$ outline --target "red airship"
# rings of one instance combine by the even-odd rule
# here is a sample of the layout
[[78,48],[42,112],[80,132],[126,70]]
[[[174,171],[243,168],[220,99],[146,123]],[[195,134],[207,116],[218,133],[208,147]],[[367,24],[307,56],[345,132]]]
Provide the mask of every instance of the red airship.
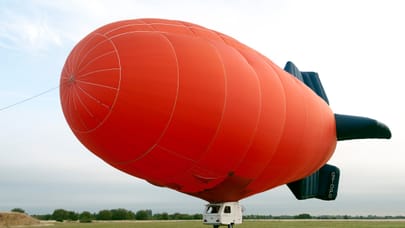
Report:
[[236,201],[287,183],[298,199],[315,198],[331,200],[336,197],[339,169],[326,163],[334,152],[337,140],[364,138],[391,138],[391,133],[386,126],[372,119],[334,114],[328,106],[328,101],[317,74],[313,72],[301,72],[290,62],[282,69],[260,53],[224,34],[187,22],[158,19],[138,19],[115,22],[104,26],[92,32],[76,45],[67,59],[62,72],[60,83],[60,95],[63,112],[70,128],[83,145],[111,166],[156,185],[166,187],[212,202]]

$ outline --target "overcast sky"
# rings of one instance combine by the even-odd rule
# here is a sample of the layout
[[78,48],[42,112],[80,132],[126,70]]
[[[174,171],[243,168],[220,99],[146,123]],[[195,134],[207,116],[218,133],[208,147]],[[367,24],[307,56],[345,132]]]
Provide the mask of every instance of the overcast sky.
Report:
[[[26,1],[0,0],[0,109],[31,96],[58,86],[61,69],[70,51],[81,38],[104,24],[123,19],[152,17],[188,21],[229,35],[260,52],[283,68],[286,61],[291,60],[303,71],[315,71],[319,73],[333,110],[338,113],[368,116],[384,122],[391,128],[394,137],[390,140],[363,140],[347,142],[339,142],[334,155],[329,163],[341,168],[341,179],[338,198],[333,203],[316,200],[297,201],[285,186],[280,187],[242,200],[248,214],[256,213],[273,215],[307,213],[318,215],[322,214],[383,215],[405,215],[405,129],[404,85],[405,37],[404,26],[405,18],[403,1],[354,1],[350,0],[322,1],[255,1],[251,0],[241,1],[165,1],[161,0],[129,1],[114,0],[110,1],[58,1],[48,0]],[[61,111],[58,89],[22,104],[0,111],[0,212],[17,207],[23,208],[29,213],[50,213],[57,208],[79,211],[88,210],[96,212],[102,209],[123,208],[134,210],[151,208],[155,212],[181,212],[200,213],[205,202],[166,188],[155,187],[146,182],[123,173],[109,166],[82,146],[68,127]]]

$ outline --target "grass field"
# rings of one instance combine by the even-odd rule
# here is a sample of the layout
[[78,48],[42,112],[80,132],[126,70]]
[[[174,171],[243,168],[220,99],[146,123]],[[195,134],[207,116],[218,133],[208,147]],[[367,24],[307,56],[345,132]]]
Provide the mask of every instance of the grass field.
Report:
[[[297,227],[304,228],[308,227],[313,228],[323,227],[332,228],[364,228],[368,227],[375,228],[388,228],[405,227],[405,221],[336,221],[332,220],[324,221],[309,221],[305,220],[297,221],[286,220],[278,221],[271,220],[267,221],[244,221],[243,224],[235,226],[239,228],[290,228]],[[105,222],[83,223],[56,223],[52,226],[44,226],[42,227],[55,228],[112,228],[116,227],[123,228],[209,228],[213,226],[203,225],[201,221],[169,221],[165,222],[153,221],[148,221],[146,222]]]

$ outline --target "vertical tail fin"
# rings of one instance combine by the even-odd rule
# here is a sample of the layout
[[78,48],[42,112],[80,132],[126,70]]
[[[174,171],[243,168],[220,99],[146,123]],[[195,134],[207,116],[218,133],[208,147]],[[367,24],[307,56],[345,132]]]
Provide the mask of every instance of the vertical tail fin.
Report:
[[284,70],[292,75],[301,81],[305,84],[310,88],[320,97],[328,104],[329,104],[329,100],[328,99],[325,91],[320,80],[318,73],[314,72],[301,72],[291,61],[287,62],[284,68]]

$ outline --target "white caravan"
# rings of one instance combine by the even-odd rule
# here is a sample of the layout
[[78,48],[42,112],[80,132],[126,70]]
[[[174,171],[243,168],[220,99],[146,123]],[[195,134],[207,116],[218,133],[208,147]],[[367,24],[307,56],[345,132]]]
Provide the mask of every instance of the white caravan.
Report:
[[213,225],[214,228],[218,228],[221,225],[226,225],[231,228],[236,224],[242,224],[242,209],[241,205],[237,202],[225,202],[223,203],[211,203],[206,205],[205,210],[203,214],[203,223],[207,225]]

